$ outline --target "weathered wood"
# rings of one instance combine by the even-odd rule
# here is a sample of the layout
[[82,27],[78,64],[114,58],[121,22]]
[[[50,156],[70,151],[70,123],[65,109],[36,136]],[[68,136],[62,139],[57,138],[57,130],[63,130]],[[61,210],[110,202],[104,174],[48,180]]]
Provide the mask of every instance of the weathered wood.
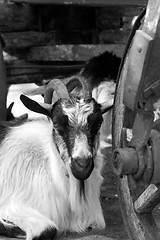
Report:
[[[54,46],[57,44],[62,44],[60,43],[67,44],[71,44],[69,43],[75,44],[79,44],[83,43],[88,44],[91,42],[91,39],[95,33],[96,36],[97,32],[93,32],[89,31],[88,32],[82,31],[69,31],[65,32],[61,31],[57,30],[59,31],[45,32],[30,31],[26,32],[18,32],[2,33],[1,35],[5,43],[4,50],[8,52],[15,53],[16,56],[16,53],[17,49],[24,49],[29,47],[38,46]],[[112,38],[114,38],[114,32],[112,32]]]
[[123,44],[125,45],[127,41],[130,31],[130,30],[125,31],[121,30],[103,30],[98,33],[98,40],[99,44]]
[[139,198],[135,201],[134,206],[137,213],[146,213],[150,211],[159,203],[160,199],[160,190],[156,185],[152,184],[150,184],[147,188],[139,197]]
[[47,46],[37,47],[33,47],[26,51],[27,52],[23,51],[23,56],[26,61],[85,61],[89,59],[94,56],[98,55],[103,52],[106,51],[112,51],[119,56],[122,56],[124,48],[124,44],[112,44],[104,45],[106,44],[98,45],[91,45],[93,44],[88,45],[84,45],[80,44],[81,45],[74,45],[68,44],[66,45]]
[[[38,74],[31,74],[21,75],[11,76],[7,76],[7,85],[17,84],[30,83],[34,83],[38,84],[42,83],[43,80],[49,78],[49,76],[44,76],[44,74],[40,74],[36,73]],[[53,76],[54,78],[54,75]]]
[[11,63],[13,64],[5,64],[7,65],[6,69],[7,73],[7,84],[28,83],[41,83],[43,79],[51,78],[59,76],[69,76],[80,71],[82,69],[83,65],[84,64],[79,64],[71,63],[73,64],[64,65],[52,62],[52,64],[51,65],[47,65],[23,64],[25,63],[20,61],[16,61]]
[[153,39],[142,31],[141,30],[137,30],[134,39],[134,41],[130,50],[129,59],[129,64],[127,74],[127,78],[125,88],[124,98],[124,102],[128,108],[129,107],[133,112],[137,106],[138,98],[137,98],[139,93],[138,89],[142,86],[142,82],[144,79],[144,72],[146,68],[146,63],[147,65],[146,59],[148,59],[150,55],[152,45],[152,41]]
[[[159,51],[160,39],[160,2],[158,1],[153,2],[149,0],[148,6],[143,25],[142,26],[142,30],[137,30],[135,37],[134,42],[130,51],[129,60],[129,67],[128,67],[126,84],[125,88],[124,101],[127,106],[132,109],[137,108],[138,102],[143,102],[143,108],[149,110],[153,111],[154,107],[153,108],[153,99],[148,100],[142,92],[144,90],[150,85],[154,82],[160,79],[159,64],[160,66],[160,55]],[[157,98],[158,101],[158,95]]]
[[2,33],[1,35],[3,39],[5,44],[4,49],[6,51],[11,51],[16,53],[17,49],[22,49],[34,46],[49,45],[54,45],[56,44],[55,39],[56,34],[55,32],[49,33],[40,32],[32,31],[29,31],[25,32],[18,32]]
[[102,8],[96,8],[96,26],[99,30],[110,29],[119,29],[120,27],[121,19],[123,15],[121,14],[123,13],[122,8],[118,7],[104,7]]
[[144,88],[146,88],[152,83],[160,79],[160,73],[159,69],[160,63],[160,53],[159,49],[160,43],[160,2],[157,0],[156,0],[153,5],[153,1],[149,1],[147,10],[146,15],[143,26],[143,31],[153,38],[154,38],[154,43],[150,57],[147,60],[147,67],[146,71],[145,76],[147,76],[147,80],[145,84]]
[[113,0],[44,0],[12,0],[13,2],[22,3],[40,4],[64,4],[69,5],[67,4],[77,5],[94,6],[105,6],[112,5],[110,6],[116,5],[131,6],[129,5],[136,6],[143,6],[147,4],[147,0]]
[[131,6],[133,7],[130,6],[129,7],[125,7],[121,10],[123,11],[123,16],[130,17],[137,16],[142,12],[143,8],[144,7],[139,7]]
[[4,49],[7,52],[11,52],[11,53],[16,55],[16,51],[20,49],[23,49],[36,46],[51,46],[60,45],[61,43],[66,44],[88,44],[91,42],[91,38],[96,37],[97,37],[99,44],[125,44],[127,40],[129,33],[129,29],[128,31],[118,30],[103,30],[105,31],[96,32],[92,32],[92,33],[88,31],[87,33],[80,31],[68,32],[67,34],[64,32],[60,31],[56,31],[48,32],[49,33],[31,31],[25,32],[17,32],[3,33],[1,34],[3,38],[5,44]]
[[[119,180],[119,198],[123,217],[130,239],[137,240],[156,240],[160,239],[160,234],[151,212],[144,214],[136,214],[133,203],[137,198],[140,188],[143,193],[142,182],[140,178],[139,181],[135,181],[131,176],[125,176]],[[115,103],[113,123],[113,149],[118,147],[122,147],[121,144],[122,140],[121,138],[122,128],[125,124],[124,119],[125,112],[125,108],[123,99],[125,94],[124,89],[126,82],[129,77],[127,74],[130,64],[130,60],[128,56],[127,57],[125,63],[122,70],[118,85],[115,99]],[[149,3],[147,12],[146,17],[146,27],[147,25],[152,32],[152,28],[148,18],[148,11],[151,11],[152,13],[151,23],[153,23],[156,18],[160,18],[160,0],[150,0]],[[153,61],[153,58],[149,59],[145,59],[147,66],[147,72],[152,71],[149,64],[148,66],[149,61]],[[160,24],[157,20],[158,26],[155,27],[159,30]],[[160,56],[158,53],[158,57],[157,61],[160,60]],[[140,47],[137,52],[142,50]],[[142,25],[142,30],[145,32]],[[145,76],[148,78],[148,75]]]
[[136,214],[133,203],[133,195],[132,195],[129,187],[128,186],[128,181],[126,176],[120,179],[121,184],[119,186],[120,190],[119,195],[119,199],[121,206],[122,214],[124,222],[126,226],[129,237],[133,240],[158,240],[160,236],[159,231],[156,225],[153,217],[152,214]]
[[30,30],[34,30],[37,29],[36,23],[38,23],[38,20],[36,11],[34,11],[34,8],[29,5],[13,4],[9,3],[11,4],[0,3],[0,32],[20,31],[24,31],[30,29]]
[[6,104],[7,92],[6,75],[4,60],[2,52],[1,42],[0,44],[0,120],[2,121],[6,120],[7,113],[6,108]]

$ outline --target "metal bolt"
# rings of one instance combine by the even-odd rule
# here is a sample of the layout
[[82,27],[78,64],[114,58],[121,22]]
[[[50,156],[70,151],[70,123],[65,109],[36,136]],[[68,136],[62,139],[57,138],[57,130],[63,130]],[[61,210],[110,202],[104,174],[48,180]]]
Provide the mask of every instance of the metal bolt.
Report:
[[138,52],[140,53],[142,50],[142,46],[138,46],[137,49]]

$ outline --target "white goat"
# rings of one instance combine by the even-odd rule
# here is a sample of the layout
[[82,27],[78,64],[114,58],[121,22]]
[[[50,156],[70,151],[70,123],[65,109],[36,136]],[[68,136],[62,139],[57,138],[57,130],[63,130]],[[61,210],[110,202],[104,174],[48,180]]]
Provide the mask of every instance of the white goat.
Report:
[[64,84],[59,85],[59,80],[51,81],[47,86],[48,93],[47,94],[56,90],[59,98],[54,104],[40,104],[22,95],[20,100],[31,110],[45,115],[49,118],[42,120],[24,121],[21,125],[20,123],[9,126],[5,124],[0,124],[0,222],[2,227],[7,231],[16,229],[20,234],[25,234],[27,240],[36,239],[52,238],[56,232],[74,231],[78,232],[85,231],[88,227],[99,228],[104,228],[105,224],[99,199],[100,193],[100,186],[102,182],[101,169],[103,165],[103,159],[99,150],[99,131],[102,121],[102,114],[112,107],[107,103],[98,104],[92,97],[90,87],[84,78],[82,82],[82,77],[77,77],[71,82],[78,82],[82,85],[83,93],[82,97],[70,96]]

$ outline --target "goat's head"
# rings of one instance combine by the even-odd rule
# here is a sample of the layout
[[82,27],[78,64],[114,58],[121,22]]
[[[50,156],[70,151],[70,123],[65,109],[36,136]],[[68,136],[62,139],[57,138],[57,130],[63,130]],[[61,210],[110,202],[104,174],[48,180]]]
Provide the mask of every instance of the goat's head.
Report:
[[[69,161],[72,173],[74,177],[80,180],[84,180],[89,177],[94,167],[94,159],[98,145],[99,141],[99,136],[98,138],[99,131],[102,121],[102,114],[112,107],[107,104],[101,105],[96,102],[92,97],[90,86],[87,84],[87,80],[77,76],[78,77],[73,78],[67,85],[69,86],[64,85],[61,80],[57,79],[50,81],[46,89],[45,102],[44,104],[40,104],[34,101],[23,95],[21,95],[21,99],[25,106],[31,110],[49,116],[53,123],[53,133],[57,147],[64,162]],[[77,85],[82,85],[82,97],[78,97],[72,96],[68,93]],[[55,103],[51,103],[52,95],[54,90],[58,93],[59,99]]]

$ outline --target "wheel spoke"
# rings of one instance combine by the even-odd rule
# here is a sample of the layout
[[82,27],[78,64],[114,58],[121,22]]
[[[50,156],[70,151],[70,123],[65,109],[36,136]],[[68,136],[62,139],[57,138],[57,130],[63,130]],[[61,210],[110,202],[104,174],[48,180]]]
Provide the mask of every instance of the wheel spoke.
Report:
[[160,201],[160,188],[153,184],[150,184],[147,188],[139,197],[135,202],[134,205],[136,212],[140,214],[145,213],[147,213],[153,210],[155,207]]

